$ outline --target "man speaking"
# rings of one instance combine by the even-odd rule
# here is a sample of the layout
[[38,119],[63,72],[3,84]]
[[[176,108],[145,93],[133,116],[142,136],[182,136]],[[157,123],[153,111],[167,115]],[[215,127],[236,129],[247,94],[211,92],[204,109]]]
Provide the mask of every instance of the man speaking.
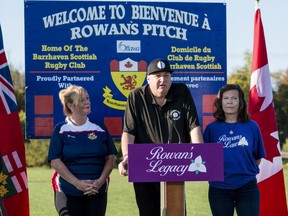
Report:
[[[171,83],[171,75],[173,72],[168,61],[163,59],[154,59],[149,64],[147,70],[147,85],[131,91],[128,97],[124,118],[124,125],[121,140],[121,144],[123,159],[118,166],[120,175],[124,176],[128,176],[128,144],[153,143],[203,143],[203,140],[196,108],[194,101],[187,86],[184,84]],[[139,216],[161,216],[160,203],[160,182],[133,182],[136,200],[139,210]]]

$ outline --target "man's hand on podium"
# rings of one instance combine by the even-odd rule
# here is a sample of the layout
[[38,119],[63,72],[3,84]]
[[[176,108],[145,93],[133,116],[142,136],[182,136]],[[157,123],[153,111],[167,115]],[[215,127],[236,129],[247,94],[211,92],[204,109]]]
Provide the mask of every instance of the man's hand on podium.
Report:
[[128,174],[128,154],[126,154],[125,156],[124,154],[123,160],[118,164],[119,174],[122,176],[127,176]]

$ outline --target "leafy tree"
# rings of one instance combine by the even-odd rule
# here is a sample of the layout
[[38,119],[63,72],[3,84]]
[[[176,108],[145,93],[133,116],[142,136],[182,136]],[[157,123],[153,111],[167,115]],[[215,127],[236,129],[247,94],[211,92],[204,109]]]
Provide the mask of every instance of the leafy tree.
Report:
[[288,70],[284,71],[280,71],[274,74],[273,75],[277,88],[277,90],[274,94],[274,100],[275,110],[277,121],[278,126],[279,136],[281,147],[285,142],[288,136],[288,126],[287,122],[288,112]]
[[19,113],[19,117],[22,130],[23,138],[25,141],[25,127],[26,113],[22,110],[20,110]]
[[14,89],[15,93],[16,100],[17,102],[19,112],[20,111],[22,110],[25,111],[25,94],[24,89]]
[[17,70],[12,67],[12,69],[10,68],[11,75],[13,83],[14,89],[23,89],[24,91],[25,83],[25,74],[23,73],[21,73]]
[[24,73],[20,73],[20,72],[14,69],[12,69],[10,70],[13,83],[15,94],[16,99],[18,106],[18,110],[25,110],[25,77]]
[[244,57],[245,63],[243,67],[237,68],[232,72],[228,78],[228,83],[235,84],[239,84],[243,90],[245,95],[245,100],[248,102],[250,86],[250,77],[252,65],[252,56],[250,52],[248,51],[247,50],[244,54]]

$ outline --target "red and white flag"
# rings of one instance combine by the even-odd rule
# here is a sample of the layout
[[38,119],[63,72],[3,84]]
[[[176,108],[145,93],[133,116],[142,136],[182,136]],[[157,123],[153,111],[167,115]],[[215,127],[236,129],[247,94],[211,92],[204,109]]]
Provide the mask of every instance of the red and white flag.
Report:
[[29,204],[28,187],[26,167],[24,141],[22,133],[17,104],[15,96],[10,72],[4,50],[1,26],[0,27],[0,155],[0,196],[1,196],[8,216],[29,216]]
[[272,216],[270,215],[284,216],[288,216],[283,171],[283,166],[282,162],[278,131],[274,107],[271,82],[264,33],[261,17],[260,8],[257,7],[255,15],[254,26],[254,41],[251,80],[250,84],[250,88],[248,108],[252,118],[257,122],[261,130],[266,153],[266,158],[261,160],[260,168],[260,172],[257,176],[258,184],[260,191],[260,216]]

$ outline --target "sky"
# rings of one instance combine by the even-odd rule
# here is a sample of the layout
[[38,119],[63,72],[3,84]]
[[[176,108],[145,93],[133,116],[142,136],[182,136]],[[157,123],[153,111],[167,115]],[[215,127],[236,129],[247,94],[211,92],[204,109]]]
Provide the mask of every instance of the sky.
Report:
[[[252,54],[253,46],[254,16],[255,12],[255,0],[228,0],[224,1],[208,0],[191,0],[191,2],[215,2],[226,3],[227,25],[227,71],[229,75],[234,69],[244,66],[244,53],[249,50]],[[279,0],[275,1],[269,0],[260,0],[259,6],[261,10],[261,14],[265,35],[269,66],[271,72],[288,69],[288,0]],[[9,65],[17,69],[21,72],[25,72],[24,41],[24,0],[0,0],[0,24],[1,24],[5,50]]]

